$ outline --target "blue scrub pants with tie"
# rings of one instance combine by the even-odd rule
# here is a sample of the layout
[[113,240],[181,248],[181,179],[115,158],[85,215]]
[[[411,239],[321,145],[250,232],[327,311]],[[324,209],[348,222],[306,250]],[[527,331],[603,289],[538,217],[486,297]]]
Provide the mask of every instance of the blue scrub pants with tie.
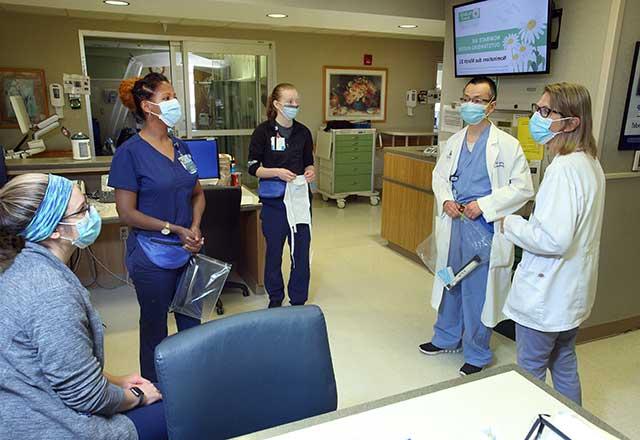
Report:
[[516,323],[517,361],[519,365],[541,381],[545,381],[547,370],[551,371],[554,388],[559,392],[579,405],[582,404],[580,379],[578,373],[577,357],[575,348],[578,328],[560,332],[543,332],[526,327]]
[[[284,282],[282,274],[282,257],[285,240],[289,241],[291,247],[291,231],[287,220],[286,209],[282,198],[277,199],[260,199],[263,205],[261,212],[262,228],[266,243],[266,252],[264,277],[265,287],[271,302],[283,302],[285,295]],[[289,299],[292,305],[304,305],[308,298],[310,278],[310,264],[309,257],[311,236],[309,225],[297,225],[297,231],[294,238],[295,242],[293,259],[288,286]]]
[[[465,362],[478,367],[484,367],[492,361],[492,353],[489,345],[492,332],[491,328],[486,327],[481,321],[482,312],[485,302],[488,271],[488,263],[484,263],[468,275],[450,291],[444,290],[434,330],[433,344],[440,348],[451,350],[463,348]],[[475,250],[462,238],[471,236],[474,232],[462,229],[470,227],[460,220],[453,220],[452,225],[448,262],[455,274],[476,254]]]
[[[132,234],[133,239],[129,242],[132,248],[127,259],[127,267],[134,284],[140,309],[139,327],[140,349],[140,362],[141,376],[153,382],[157,382],[154,360],[155,347],[168,335],[167,315],[181,276],[187,266],[176,269],[164,269],[153,264],[137,244]],[[199,325],[201,321],[191,317],[176,313],[175,316],[178,332]]]

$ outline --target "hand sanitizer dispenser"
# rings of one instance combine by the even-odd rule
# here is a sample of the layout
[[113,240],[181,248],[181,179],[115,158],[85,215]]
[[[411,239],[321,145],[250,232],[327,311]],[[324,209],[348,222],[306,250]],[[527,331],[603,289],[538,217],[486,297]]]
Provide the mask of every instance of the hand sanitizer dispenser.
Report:
[[414,115],[413,110],[417,105],[417,90],[408,90],[406,93],[406,103],[408,116],[412,116]]

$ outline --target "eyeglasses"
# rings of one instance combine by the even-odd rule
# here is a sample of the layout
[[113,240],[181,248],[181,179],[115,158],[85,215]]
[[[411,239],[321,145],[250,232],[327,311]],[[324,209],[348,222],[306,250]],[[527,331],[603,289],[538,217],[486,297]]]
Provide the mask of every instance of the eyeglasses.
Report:
[[74,216],[88,212],[90,209],[90,205],[88,199],[88,198],[85,194],[84,198],[84,202],[82,206],[76,211],[68,215],[64,216],[61,220],[67,219]]
[[538,106],[536,103],[532,104],[532,114],[538,112],[544,118],[548,118],[551,113],[555,113],[563,117],[565,117],[565,115],[558,111],[545,106]]
[[487,104],[492,102],[493,98],[489,99],[485,99],[477,97],[471,98],[467,96],[465,96],[460,98],[460,102],[463,103],[468,103],[470,102],[476,104]]

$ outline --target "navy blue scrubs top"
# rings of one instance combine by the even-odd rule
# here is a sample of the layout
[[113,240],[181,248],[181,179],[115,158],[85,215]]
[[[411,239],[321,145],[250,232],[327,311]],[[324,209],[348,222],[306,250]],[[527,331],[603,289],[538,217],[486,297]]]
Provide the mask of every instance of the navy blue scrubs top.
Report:
[[[117,149],[112,161],[109,177],[108,185],[116,189],[121,189],[137,193],[137,209],[144,214],[167,222],[187,228],[191,228],[193,215],[192,204],[192,194],[198,178],[197,173],[191,174],[186,170],[178,159],[180,155],[191,154],[186,144],[179,139],[173,138],[175,153],[173,162],[136,134],[125,142]],[[163,237],[160,231],[151,231],[134,229],[135,233],[152,236]],[[174,234],[170,234],[173,239],[178,238]]]

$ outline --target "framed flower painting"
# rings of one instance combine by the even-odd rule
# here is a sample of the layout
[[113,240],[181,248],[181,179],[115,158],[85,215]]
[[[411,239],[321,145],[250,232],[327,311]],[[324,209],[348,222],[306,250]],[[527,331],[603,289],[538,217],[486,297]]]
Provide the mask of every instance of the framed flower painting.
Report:
[[386,118],[387,68],[338,67],[324,66],[324,90],[323,109],[325,121],[345,120],[350,121],[372,121],[383,122]]

